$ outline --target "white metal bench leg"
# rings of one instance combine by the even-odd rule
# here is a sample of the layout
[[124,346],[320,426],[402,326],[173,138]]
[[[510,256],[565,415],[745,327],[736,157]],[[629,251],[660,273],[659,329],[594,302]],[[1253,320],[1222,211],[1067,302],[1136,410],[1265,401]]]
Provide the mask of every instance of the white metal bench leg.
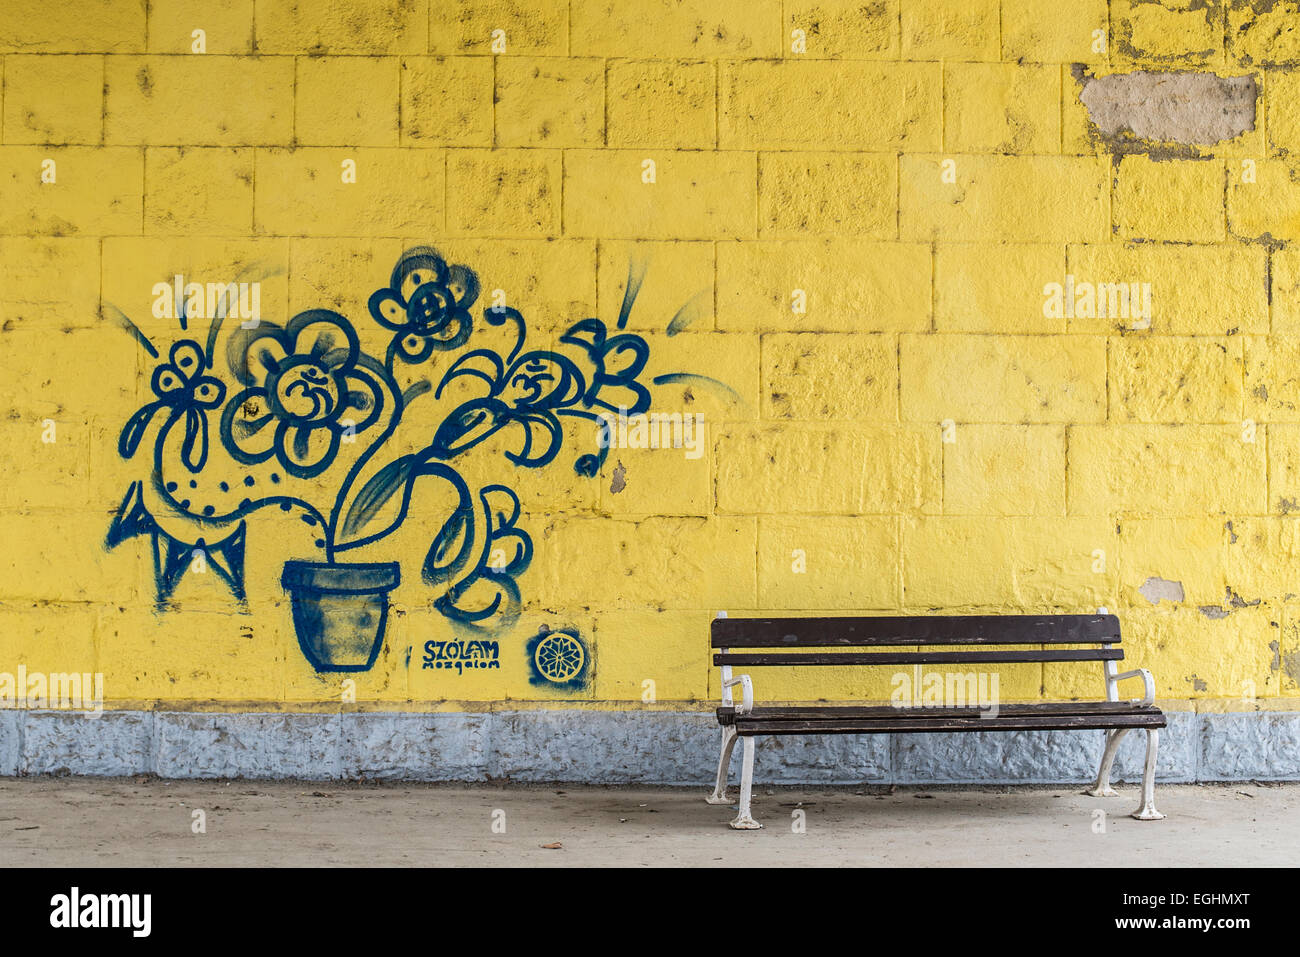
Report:
[[751,736],[743,739],[743,749],[741,789],[738,814],[735,820],[728,824],[732,829],[758,829],[763,827],[751,817],[750,809],[754,760],[755,739]]
[[1167,816],[1156,810],[1154,803],[1154,789],[1159,730],[1151,727],[1147,732],[1147,745],[1142,788],[1142,805],[1131,816],[1140,820],[1160,820]]
[[1120,743],[1130,729],[1122,728],[1107,732],[1106,742],[1096,781],[1093,787],[1083,793],[1096,797],[1115,797],[1119,794],[1110,786],[1110,775],[1115,757]]
[[726,794],[727,780],[732,753],[737,739],[736,731],[734,726],[725,726],[722,730],[722,737],[720,759],[716,776],[715,787],[712,793],[706,798],[706,802],[711,805],[729,805],[731,801]]

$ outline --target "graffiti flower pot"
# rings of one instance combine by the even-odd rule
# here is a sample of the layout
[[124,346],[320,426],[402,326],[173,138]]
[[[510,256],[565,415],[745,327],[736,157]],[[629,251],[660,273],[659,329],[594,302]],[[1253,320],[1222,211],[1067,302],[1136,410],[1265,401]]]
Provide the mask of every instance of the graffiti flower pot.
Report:
[[291,596],[292,616],[301,649],[311,664],[320,672],[356,672],[370,670],[382,646],[388,609],[388,594],[400,581],[400,566],[395,563],[347,564],[288,561],[283,569],[282,584]]

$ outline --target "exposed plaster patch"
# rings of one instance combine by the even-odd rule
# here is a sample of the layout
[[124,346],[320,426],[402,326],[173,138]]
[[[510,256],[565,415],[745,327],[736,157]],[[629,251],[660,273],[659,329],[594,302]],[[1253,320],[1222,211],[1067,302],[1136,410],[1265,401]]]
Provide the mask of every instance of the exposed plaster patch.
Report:
[[611,494],[617,494],[624,490],[626,486],[626,468],[620,460],[613,471],[610,488]]
[[1229,617],[1232,611],[1221,606],[1203,605],[1198,608],[1201,614],[1212,620],[1220,620]]
[[1197,155],[1190,147],[1211,146],[1234,138],[1256,127],[1257,82],[1253,76],[1221,77],[1213,73],[1184,71],[1168,72],[1135,71],[1095,78],[1076,68],[1075,76],[1080,85],[1079,98],[1088,111],[1094,135],[1116,153],[1145,152],[1158,159]]
[[1281,669],[1284,674],[1294,682],[1300,683],[1300,649],[1283,652],[1281,655]]
[[1233,608],[1240,608],[1255,607],[1260,605],[1263,600],[1258,598],[1252,601],[1247,601],[1232,590],[1230,586],[1225,586],[1225,604]]
[[1162,600],[1168,600],[1175,603],[1182,602],[1185,597],[1184,589],[1181,582],[1168,580],[1158,577],[1149,577],[1138,590],[1149,601],[1153,604],[1157,604]]

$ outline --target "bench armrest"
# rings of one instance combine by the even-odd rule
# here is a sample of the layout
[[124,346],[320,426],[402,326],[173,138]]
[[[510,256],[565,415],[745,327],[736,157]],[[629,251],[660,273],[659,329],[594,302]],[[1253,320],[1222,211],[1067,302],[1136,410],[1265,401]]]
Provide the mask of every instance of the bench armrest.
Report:
[[1115,675],[1112,680],[1116,684],[1122,680],[1141,677],[1144,683],[1144,696],[1140,703],[1144,706],[1154,705],[1155,693],[1154,679],[1150,671],[1146,669],[1135,669]]
[[742,689],[742,704],[735,709],[737,714],[750,713],[753,709],[753,687],[751,678],[747,673],[723,680],[723,691],[739,684]]

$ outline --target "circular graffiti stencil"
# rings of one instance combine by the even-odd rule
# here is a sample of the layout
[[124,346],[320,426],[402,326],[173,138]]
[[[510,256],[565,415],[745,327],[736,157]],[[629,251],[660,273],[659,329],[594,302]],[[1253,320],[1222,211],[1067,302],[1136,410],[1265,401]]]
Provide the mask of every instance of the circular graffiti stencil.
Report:
[[558,683],[568,682],[580,674],[585,664],[586,654],[582,644],[575,638],[562,632],[557,632],[548,635],[538,642],[534,651],[534,663],[539,673],[548,680]]

